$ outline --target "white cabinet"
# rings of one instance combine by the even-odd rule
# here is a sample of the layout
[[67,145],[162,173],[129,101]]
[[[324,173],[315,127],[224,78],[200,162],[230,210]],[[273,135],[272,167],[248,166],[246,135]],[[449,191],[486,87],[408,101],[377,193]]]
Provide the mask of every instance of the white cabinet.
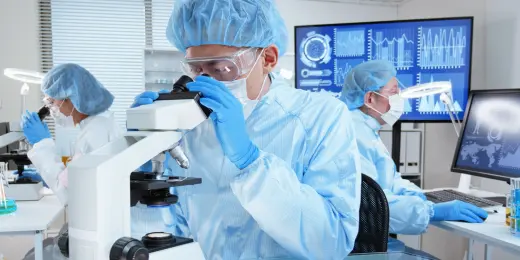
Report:
[[401,146],[402,151],[405,150],[405,157],[404,162],[406,171],[406,174],[415,175],[420,174],[421,158],[421,132],[409,132],[405,133],[405,137],[406,135],[405,141],[406,140],[405,144]]
[[[418,131],[405,131],[401,133],[400,166],[400,172],[404,175],[414,175],[416,176],[421,174],[421,156],[422,142],[421,138],[422,132]],[[380,135],[382,140],[384,144],[387,148],[390,154],[392,153],[392,131],[381,131]]]
[[184,58],[184,53],[172,48],[173,49],[145,49],[144,64],[145,69],[144,73],[145,83],[145,90],[156,91],[163,89],[172,89],[172,85],[179,77],[183,75],[183,71],[181,66],[181,62]]

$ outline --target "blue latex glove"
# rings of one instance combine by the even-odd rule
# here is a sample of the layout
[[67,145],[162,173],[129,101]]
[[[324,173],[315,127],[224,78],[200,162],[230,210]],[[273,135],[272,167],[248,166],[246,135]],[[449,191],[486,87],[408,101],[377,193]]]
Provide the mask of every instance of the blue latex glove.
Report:
[[488,213],[484,210],[471,204],[456,200],[448,202],[436,204],[433,206],[434,212],[434,216],[430,219],[433,221],[463,221],[471,223],[481,223],[488,217]]
[[158,92],[148,91],[146,91],[140,94],[134,99],[134,102],[131,106],[131,108],[139,107],[139,106],[151,104],[158,98],[160,93],[168,93],[172,91],[170,90],[163,89]]
[[259,150],[257,146],[253,144],[248,135],[246,129],[244,116],[241,103],[236,99],[223,83],[209,77],[201,76],[197,76],[194,82],[187,83],[187,88],[191,91],[202,92],[202,97],[199,102],[213,111],[210,115],[214,125],[218,139],[225,154],[239,169],[243,169],[247,167],[259,157]]
[[22,128],[25,136],[28,142],[32,145],[36,144],[42,140],[47,138],[51,138],[51,135],[47,125],[39,119],[39,115],[35,112],[31,112],[27,111],[22,117]]
[[[38,182],[42,182],[44,186],[44,187],[48,188],[47,184],[45,182],[41,176],[35,171],[28,170],[24,170],[22,174],[22,176],[18,176],[18,179],[29,178],[33,180],[34,181]],[[18,171],[15,173],[18,174]]]

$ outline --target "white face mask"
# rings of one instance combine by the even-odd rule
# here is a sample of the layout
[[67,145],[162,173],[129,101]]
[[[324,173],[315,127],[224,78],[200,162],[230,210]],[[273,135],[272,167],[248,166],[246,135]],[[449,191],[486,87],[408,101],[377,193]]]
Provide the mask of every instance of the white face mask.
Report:
[[245,78],[239,79],[232,81],[222,81],[231,92],[240,102],[243,106],[244,118],[247,119],[251,114],[254,109],[258,103],[261,94],[265,85],[268,75],[266,75],[263,81],[261,88],[257,97],[253,100],[249,99],[247,92],[247,80],[257,63],[262,54],[261,52],[252,67],[249,73]]
[[74,121],[72,115],[72,114],[74,110],[74,107],[69,116],[64,115],[60,110],[61,104],[60,107],[52,106],[49,108],[51,116],[54,120],[56,125],[61,127],[68,128],[68,127],[73,128],[75,127]]
[[390,109],[389,111],[385,113],[381,113],[381,112],[368,105],[366,106],[381,114],[382,121],[385,121],[388,125],[392,126],[393,125],[397,122],[404,112],[404,99],[398,94],[391,95],[390,97],[387,97],[376,92],[373,92],[376,94],[383,97],[388,99],[389,101]]

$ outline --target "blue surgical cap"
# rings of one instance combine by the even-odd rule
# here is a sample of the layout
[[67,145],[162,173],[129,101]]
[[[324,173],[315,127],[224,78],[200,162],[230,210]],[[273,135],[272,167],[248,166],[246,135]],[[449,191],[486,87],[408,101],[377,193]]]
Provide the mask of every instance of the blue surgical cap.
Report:
[[353,68],[346,76],[342,91],[340,98],[348,107],[351,111],[364,105],[364,95],[371,91],[378,91],[388,83],[397,73],[395,68],[391,62],[379,60],[365,62]]
[[275,5],[274,0],[180,0],[175,2],[174,7],[167,26],[166,33],[168,39],[172,45],[184,52],[190,47],[211,44],[239,47],[251,47],[264,48],[273,44],[278,47],[280,57],[286,52],[288,36],[285,24]]
[[83,114],[90,115],[95,115],[108,110],[113,103],[114,97],[91,73],[84,68],[76,64],[62,64],[54,67],[47,73],[42,82],[41,89],[44,94],[54,99],[59,100],[69,99],[76,110]]

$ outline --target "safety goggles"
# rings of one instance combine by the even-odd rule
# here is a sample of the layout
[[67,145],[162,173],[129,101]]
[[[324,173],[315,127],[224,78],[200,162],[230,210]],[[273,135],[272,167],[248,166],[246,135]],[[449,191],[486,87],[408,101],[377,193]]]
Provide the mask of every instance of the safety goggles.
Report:
[[56,100],[52,98],[48,97],[44,97],[46,98],[43,98],[43,102],[46,107],[49,108],[50,112],[51,112],[51,116],[53,116],[57,115],[60,110],[60,109],[64,102],[64,100]]
[[233,81],[246,74],[251,70],[254,65],[257,58],[257,52],[258,48],[250,48],[241,50],[230,56],[211,57],[201,58],[191,58],[181,61],[183,72],[192,77],[198,76],[202,74],[207,74],[213,78],[220,81]]

